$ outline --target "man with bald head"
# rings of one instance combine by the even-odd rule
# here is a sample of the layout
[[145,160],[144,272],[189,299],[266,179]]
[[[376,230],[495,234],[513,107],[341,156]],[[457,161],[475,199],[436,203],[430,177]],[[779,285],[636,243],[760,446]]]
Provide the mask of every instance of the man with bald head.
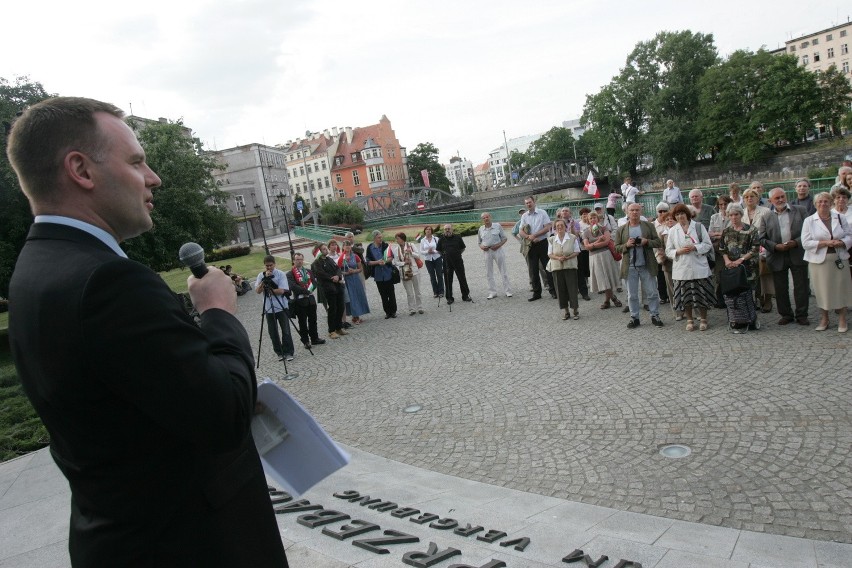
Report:
[[[764,216],[758,228],[760,242],[766,251],[766,264],[772,272],[773,282],[775,286],[777,309],[781,317],[778,321],[778,325],[786,325],[795,320],[800,325],[809,325],[808,315],[809,299],[809,281],[807,264],[804,258],[804,250],[801,243],[801,232],[807,213],[803,207],[788,204],[784,190],[777,187],[768,192],[773,207],[772,211]],[[795,313],[791,305],[789,295],[789,274],[792,275],[794,289]]]
[[710,221],[713,214],[715,214],[715,210],[712,206],[708,205],[703,202],[703,194],[700,189],[695,188],[689,192],[689,199],[691,204],[696,210],[696,221],[700,222],[704,225],[705,229],[709,229]]
[[63,97],[46,100],[27,109],[13,124],[6,151],[35,217],[10,283],[9,342],[21,383],[50,434],[50,451],[71,489],[69,550],[72,566],[288,566],[250,426],[256,400],[254,361],[247,333],[236,317],[236,293],[230,277],[212,265],[202,278],[188,277],[188,291],[201,320],[198,326],[185,312],[181,301],[150,268],[128,259],[118,244],[153,228],[154,191],[162,182],[147,164],[145,153],[117,106],[89,99]]

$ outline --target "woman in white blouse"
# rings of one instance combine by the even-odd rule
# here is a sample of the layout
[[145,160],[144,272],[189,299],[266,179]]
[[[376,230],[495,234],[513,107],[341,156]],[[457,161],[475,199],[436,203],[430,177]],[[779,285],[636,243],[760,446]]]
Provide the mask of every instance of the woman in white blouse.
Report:
[[685,312],[687,320],[686,331],[694,331],[693,309],[697,308],[700,319],[699,331],[707,330],[707,308],[715,305],[715,297],[707,255],[712,251],[713,246],[709,235],[703,225],[694,221],[688,207],[679,203],[670,212],[676,222],[669,230],[666,245],[666,256],[672,260],[672,278],[674,282],[674,310]]
[[420,252],[426,266],[430,279],[433,292],[434,298],[442,298],[444,294],[443,258],[437,251],[437,246],[439,238],[433,235],[433,228],[427,225],[424,229],[424,235],[420,241]]
[[850,256],[847,249],[852,246],[852,230],[845,217],[831,211],[832,199],[830,193],[818,193],[814,198],[816,213],[806,218],[802,227],[801,240],[804,251],[804,259],[808,264],[810,281],[821,315],[820,322],[815,329],[820,332],[829,328],[829,310],[838,310],[838,332],[843,333],[847,332],[847,306],[852,305],[852,283],[846,269]]
[[402,283],[406,293],[409,312],[411,316],[424,313],[419,283],[419,269],[418,262],[422,262],[418,248],[408,242],[405,232],[400,232],[395,235],[395,243],[390,245],[393,258],[393,264],[399,269]]

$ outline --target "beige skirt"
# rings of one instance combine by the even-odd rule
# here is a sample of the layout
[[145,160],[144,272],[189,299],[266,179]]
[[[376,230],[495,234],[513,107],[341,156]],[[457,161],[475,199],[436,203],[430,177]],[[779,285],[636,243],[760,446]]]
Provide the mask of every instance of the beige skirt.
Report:
[[836,254],[826,255],[826,260],[822,264],[808,263],[810,281],[815,295],[817,306],[823,310],[832,310],[852,306],[852,282],[848,269],[849,260],[843,260],[844,268],[839,270],[834,262],[838,259]]

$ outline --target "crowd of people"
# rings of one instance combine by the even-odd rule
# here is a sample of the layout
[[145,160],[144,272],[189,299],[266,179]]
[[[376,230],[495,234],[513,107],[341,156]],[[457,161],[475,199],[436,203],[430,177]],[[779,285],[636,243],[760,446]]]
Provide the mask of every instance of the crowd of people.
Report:
[[[616,220],[611,207],[618,199],[579,209],[577,218],[570,207],[558,208],[554,220],[528,196],[511,233],[526,261],[531,303],[541,299],[545,289],[557,302],[562,320],[580,320],[580,300],[590,301],[593,293],[601,295],[600,309],[621,308],[628,314],[627,328],[639,328],[645,310],[653,327],[665,326],[659,307],[669,304],[675,322],[685,321],[685,331],[709,329],[708,309],[725,310],[726,323],[735,334],[760,328],[757,313],[771,313],[774,298],[780,325],[810,325],[808,313],[811,290],[821,311],[817,331],[828,330],[831,312],[837,314],[839,332],[847,331],[847,306],[852,305],[852,269],[847,269],[852,238],[852,210],[848,209],[852,167],[843,166],[831,191],[813,195],[807,178],[796,182],[796,198],[789,202],[781,187],[766,192],[761,181],[752,182],[744,192],[737,183],[731,183],[727,194],[717,196],[715,207],[705,203],[702,190],[694,189],[685,194],[669,179],[653,216],[646,217],[638,197],[642,194],[628,177],[617,196],[623,197],[624,218]],[[381,231],[374,231],[366,249],[349,232],[342,244],[333,239],[316,247],[310,269],[305,268],[303,255],[297,254],[292,271],[275,280],[285,285],[271,289],[273,304],[268,309],[267,320],[274,349],[281,358],[293,359],[293,343],[278,311],[287,309],[290,290],[294,291],[293,316],[298,318],[300,339],[306,348],[326,342],[316,334],[316,301],[326,308],[329,338],[336,339],[346,335],[370,313],[365,281],[373,277],[386,319],[397,318],[396,283],[404,288],[408,315],[425,314],[420,278],[425,271],[434,297],[453,305],[456,279],[464,302],[472,301],[464,264],[465,241],[446,223],[440,236],[428,225],[414,241],[403,232],[395,233],[393,242],[387,244]],[[476,239],[485,265],[488,300],[514,296],[506,259],[507,231],[483,211]],[[274,270],[259,274],[256,291],[263,292],[263,275],[275,277]],[[626,289],[626,306],[617,296]],[[792,279],[793,303],[788,287]],[[285,336],[279,340],[278,327]]]

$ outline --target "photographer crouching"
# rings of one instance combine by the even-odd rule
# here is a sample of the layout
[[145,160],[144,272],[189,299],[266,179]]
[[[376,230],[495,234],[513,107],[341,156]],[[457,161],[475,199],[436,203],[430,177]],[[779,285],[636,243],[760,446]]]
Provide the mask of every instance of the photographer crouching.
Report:
[[[288,299],[291,293],[289,289],[288,281],[285,273],[276,269],[275,258],[269,255],[264,258],[265,270],[258,274],[255,289],[257,294],[264,294],[264,311],[268,332],[273,345],[273,349],[280,360],[286,358],[287,362],[293,360],[295,351],[289,324]],[[283,332],[284,342],[282,346],[278,328]]]

